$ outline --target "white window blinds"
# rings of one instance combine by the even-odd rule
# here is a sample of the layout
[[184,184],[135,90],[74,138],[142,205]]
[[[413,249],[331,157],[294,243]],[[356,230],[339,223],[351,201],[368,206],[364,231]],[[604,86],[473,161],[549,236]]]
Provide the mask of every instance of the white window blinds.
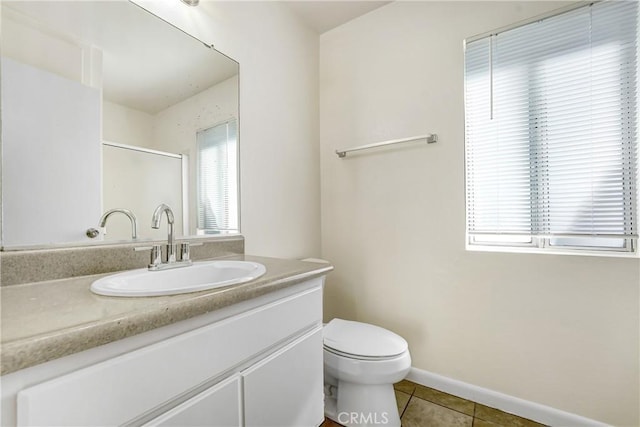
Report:
[[471,244],[476,240],[532,242],[534,238],[545,238],[548,245],[628,247],[637,232],[637,177],[637,95],[638,3],[634,1],[597,3],[466,43],[465,52],[465,100],[466,140],[467,229]]
[[197,134],[197,234],[222,234],[239,232],[238,223],[238,190],[237,147],[237,127],[236,120],[232,120],[198,132]]

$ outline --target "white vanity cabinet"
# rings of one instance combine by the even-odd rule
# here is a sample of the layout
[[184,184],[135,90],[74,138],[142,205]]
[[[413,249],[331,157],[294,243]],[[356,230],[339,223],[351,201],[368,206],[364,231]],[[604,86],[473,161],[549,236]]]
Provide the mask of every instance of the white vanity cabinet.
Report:
[[[201,326],[176,334],[172,325],[151,331],[158,338],[166,328],[166,336],[152,343],[94,363],[83,363],[81,368],[56,374],[56,368],[65,364],[57,360],[33,367],[48,377],[39,381],[40,374],[21,375],[22,370],[2,378],[9,381],[9,391],[3,391],[4,410],[8,399],[15,399],[15,424],[27,426],[96,426],[119,425],[174,426],[319,426],[323,420],[322,309],[322,276],[238,305],[240,311],[225,317],[216,319],[216,311],[199,317],[211,316],[214,321],[202,325],[204,319],[197,319]],[[118,341],[104,346],[106,354],[122,343]],[[101,351],[97,348],[86,351],[93,357]],[[4,413],[2,421],[4,426],[12,418]],[[72,356],[79,361],[80,353]]]

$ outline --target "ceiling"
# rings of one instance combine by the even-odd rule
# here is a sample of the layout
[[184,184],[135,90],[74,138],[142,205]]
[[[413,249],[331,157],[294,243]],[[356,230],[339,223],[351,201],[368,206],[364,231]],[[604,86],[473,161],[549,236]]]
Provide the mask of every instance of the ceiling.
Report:
[[[11,1],[1,0],[3,8],[9,8],[18,14],[13,16],[55,38],[74,44],[98,47],[102,53],[103,96],[106,100],[151,114],[155,114],[231,77],[238,73],[238,64],[232,60],[182,32],[129,1]],[[4,11],[3,20],[8,17]]]
[[291,8],[296,15],[311,28],[321,34],[391,2],[392,1],[370,1],[366,0],[356,1],[337,1],[327,0],[323,1],[313,0],[300,0],[296,1],[282,1]]

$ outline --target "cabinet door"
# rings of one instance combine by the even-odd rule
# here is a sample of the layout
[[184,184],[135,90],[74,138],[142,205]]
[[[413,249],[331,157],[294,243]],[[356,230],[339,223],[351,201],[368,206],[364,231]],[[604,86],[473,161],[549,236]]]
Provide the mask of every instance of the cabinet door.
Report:
[[144,425],[144,427],[159,426],[193,427],[200,426],[214,427],[218,426],[223,427],[240,426],[241,419],[240,388],[240,376],[235,376],[215,385]]
[[324,419],[323,398],[323,351],[321,326],[317,328],[243,372],[244,389],[245,423],[246,427],[259,426],[319,426]]

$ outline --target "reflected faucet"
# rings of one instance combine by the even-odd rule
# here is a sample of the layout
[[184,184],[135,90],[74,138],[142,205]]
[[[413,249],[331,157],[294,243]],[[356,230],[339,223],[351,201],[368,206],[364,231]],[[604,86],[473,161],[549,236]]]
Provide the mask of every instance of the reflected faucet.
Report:
[[[131,222],[132,234],[132,239],[137,239],[137,226],[136,217],[132,211],[126,209],[118,208],[114,208],[116,209],[111,209],[105,212],[101,217],[99,221],[99,226],[105,229],[107,220],[109,216],[115,213],[121,213],[127,216]],[[106,234],[106,231],[103,233]]]
[[168,240],[167,259],[167,263],[176,263],[176,248],[174,240],[174,215],[170,207],[165,204],[160,204],[155,210],[152,217],[152,228],[159,230],[162,213],[166,213],[168,224]]

